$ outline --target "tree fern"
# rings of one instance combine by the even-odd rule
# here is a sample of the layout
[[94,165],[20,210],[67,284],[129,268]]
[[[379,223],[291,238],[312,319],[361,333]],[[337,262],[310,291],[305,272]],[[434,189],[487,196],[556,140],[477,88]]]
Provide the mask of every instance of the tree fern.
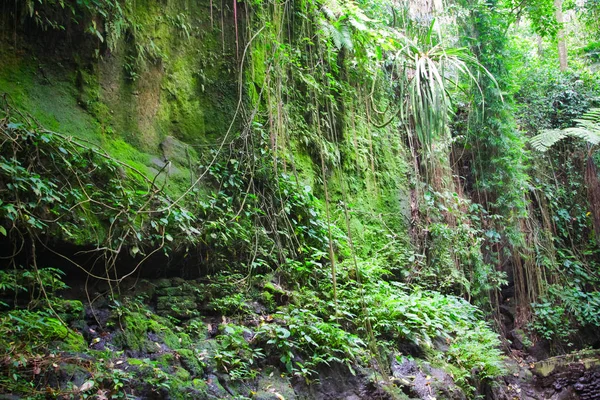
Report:
[[596,108],[590,110],[580,118],[574,120],[577,124],[575,127],[558,130],[546,130],[530,139],[531,146],[535,149],[543,152],[547,150],[557,142],[567,137],[574,137],[582,139],[592,145],[592,148],[600,143],[600,108]]

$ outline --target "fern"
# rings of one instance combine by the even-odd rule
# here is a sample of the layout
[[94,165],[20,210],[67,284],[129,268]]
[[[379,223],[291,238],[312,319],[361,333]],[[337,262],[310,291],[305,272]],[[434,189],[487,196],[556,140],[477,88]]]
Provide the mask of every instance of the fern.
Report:
[[574,137],[582,139],[594,146],[600,144],[600,108],[596,108],[590,110],[580,118],[574,120],[577,124],[577,126],[560,130],[546,130],[530,139],[529,141],[532,147],[539,151],[545,152],[552,146],[559,141],[567,137]]
[[[334,46],[336,50],[340,51],[344,48],[350,51],[353,49],[353,45],[352,41],[351,32],[347,25],[343,23],[337,22],[334,25],[325,19],[321,19],[320,22],[322,32],[332,41]],[[335,26],[338,24],[339,28]]]

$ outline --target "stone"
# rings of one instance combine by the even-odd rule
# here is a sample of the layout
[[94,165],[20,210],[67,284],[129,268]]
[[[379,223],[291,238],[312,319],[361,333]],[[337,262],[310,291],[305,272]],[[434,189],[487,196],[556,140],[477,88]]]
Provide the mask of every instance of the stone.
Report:
[[286,400],[296,400],[296,395],[288,379],[282,375],[280,371],[276,369],[269,369],[271,370],[263,371],[258,379],[256,394],[252,398],[259,400],[280,400],[282,396]]
[[[407,395],[414,396],[420,399],[425,399],[432,398],[454,400],[466,400],[464,392],[454,382],[450,375],[440,369],[435,368],[427,363],[422,363],[418,364],[413,360],[403,357],[399,359],[393,358],[391,365],[392,374],[397,383],[403,384],[406,388]],[[408,381],[409,385],[405,385]]]
[[160,143],[160,147],[163,153],[165,163],[169,161],[175,162],[183,166],[188,166],[189,162],[188,158],[191,150],[191,147],[172,136],[168,136]]
[[533,370],[532,370],[534,374],[540,377],[547,377],[551,375],[571,369],[576,365],[580,368],[587,370],[598,367],[600,367],[600,350],[588,350],[549,358],[535,363]]

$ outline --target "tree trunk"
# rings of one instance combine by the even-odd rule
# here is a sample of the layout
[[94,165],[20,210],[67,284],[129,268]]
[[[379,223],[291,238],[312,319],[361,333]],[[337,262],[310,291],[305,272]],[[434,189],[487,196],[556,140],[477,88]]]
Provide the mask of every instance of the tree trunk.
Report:
[[560,70],[564,72],[567,68],[567,49],[565,40],[564,35],[564,30],[562,27],[564,20],[562,9],[563,0],[554,0],[554,5],[556,9],[555,14],[556,20],[560,26],[560,28],[557,34],[558,46],[559,61],[560,65]]
[[587,189],[591,215],[596,238],[596,242],[600,245],[600,183],[598,179],[598,173],[597,168],[592,157],[588,156],[586,163],[585,178]]

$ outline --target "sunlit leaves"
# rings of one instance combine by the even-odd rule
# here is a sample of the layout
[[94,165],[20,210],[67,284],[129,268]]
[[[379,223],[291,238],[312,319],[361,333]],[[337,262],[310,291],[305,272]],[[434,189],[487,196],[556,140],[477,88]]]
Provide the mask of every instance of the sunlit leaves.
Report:
[[586,141],[593,146],[600,144],[600,109],[592,109],[582,117],[573,121],[577,122],[577,127],[568,128],[561,130],[546,130],[530,139],[530,143],[535,150],[545,151],[559,141],[568,137],[574,137],[582,139]]

